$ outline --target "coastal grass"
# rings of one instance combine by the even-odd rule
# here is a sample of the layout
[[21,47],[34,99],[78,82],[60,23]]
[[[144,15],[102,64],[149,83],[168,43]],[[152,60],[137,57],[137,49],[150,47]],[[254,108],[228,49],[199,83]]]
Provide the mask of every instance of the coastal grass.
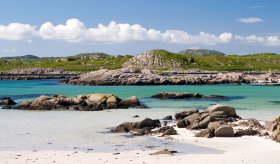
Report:
[[[197,55],[186,55],[174,53],[163,50],[153,50],[153,53],[159,54],[165,62],[174,61],[181,63],[182,70],[183,69],[197,68],[202,70],[217,71],[280,71],[280,55],[271,53],[263,53],[247,55],[229,55],[223,56],[214,54],[205,56]],[[163,71],[169,68],[162,68]]]
[[66,71],[84,72],[93,71],[101,69],[116,69],[121,68],[123,63],[124,63],[132,57],[130,56],[121,56],[119,57],[106,57],[102,59],[94,60],[92,60],[84,58],[74,58],[74,60],[65,61],[61,61],[57,60],[60,58],[53,58],[30,60],[12,60],[8,61],[0,60],[0,71],[4,71],[9,70],[23,68],[53,68],[62,69]]
[[[194,54],[188,55],[174,53],[164,50],[152,50],[151,53],[155,53],[160,57],[163,62],[175,62],[180,63],[181,67],[179,68],[184,70],[189,69],[197,69],[211,71],[280,71],[280,55],[271,53],[263,53],[247,55],[224,55],[226,56],[211,54],[213,55],[206,55],[206,56]],[[101,69],[115,69],[122,68],[122,65],[129,60],[133,56],[112,56],[101,54],[102,55],[96,54],[80,54],[80,55],[65,57],[61,58],[57,57],[56,58],[52,57],[48,58],[12,60],[0,59],[0,71],[4,71],[8,70],[24,68],[53,68],[62,69],[66,71],[84,72],[93,71]],[[173,69],[175,68],[154,68],[160,70],[166,70]],[[64,58],[67,60],[62,60]]]

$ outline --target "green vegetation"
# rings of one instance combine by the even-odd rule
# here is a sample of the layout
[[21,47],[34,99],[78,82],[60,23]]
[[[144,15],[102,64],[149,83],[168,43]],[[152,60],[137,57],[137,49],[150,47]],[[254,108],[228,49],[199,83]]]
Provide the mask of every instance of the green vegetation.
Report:
[[[161,58],[166,62],[172,61],[176,61],[181,64],[182,68],[185,69],[194,68],[198,68],[202,70],[217,71],[267,71],[271,70],[271,71],[275,70],[280,71],[280,55],[275,54],[271,53],[264,53],[248,55],[241,56],[239,55],[225,55],[227,56],[215,55],[217,54],[203,56],[194,54],[195,55],[186,55],[174,53],[163,50],[153,50],[152,52],[160,55]],[[162,68],[162,70],[166,70],[168,68]]]
[[23,56],[8,57],[4,57],[0,58],[0,59],[5,60],[22,60],[35,59],[39,59],[39,57],[32,55],[25,55]]
[[179,52],[177,53],[179,54],[188,55],[192,55],[207,56],[214,56],[212,55],[221,56],[225,56],[225,54],[221,52],[215,50],[201,49],[185,49],[187,50],[183,50]]
[[18,60],[6,60],[0,59],[0,71],[2,71],[20,68],[53,68],[62,69],[66,71],[70,71],[83,72],[92,71],[102,69],[117,69],[122,67],[122,64],[131,58],[131,56],[119,56],[115,57],[111,56],[107,56],[103,55],[99,57],[95,55],[83,55],[79,56],[75,56],[59,58],[42,58],[38,59]]
[[[171,62],[179,63],[181,69],[197,68],[202,70],[217,71],[280,71],[280,55],[271,53],[264,53],[241,56],[237,55],[217,55],[217,51],[209,51],[215,54],[200,55],[202,54],[188,54],[188,55],[176,53],[169,52],[165,50],[152,50],[151,53],[158,54],[156,55],[162,59],[160,60],[166,63]],[[0,58],[0,71],[10,70],[20,68],[53,68],[62,69],[66,71],[70,71],[83,72],[92,71],[102,69],[117,69],[122,67],[123,63],[127,62],[133,56],[118,56],[114,57],[103,53],[85,53],[67,57],[63,57],[37,58],[31,55],[31,58],[26,59],[26,57],[22,58]],[[159,70],[177,69],[179,68],[156,68]]]

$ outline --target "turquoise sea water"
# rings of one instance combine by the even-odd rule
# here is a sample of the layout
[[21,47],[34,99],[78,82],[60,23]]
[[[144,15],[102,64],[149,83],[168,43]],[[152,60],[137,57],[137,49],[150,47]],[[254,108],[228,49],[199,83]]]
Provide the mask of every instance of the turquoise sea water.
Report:
[[[197,109],[204,109],[213,104],[219,103],[229,105],[235,107],[241,116],[250,117],[254,117],[262,119],[267,119],[280,114],[280,87],[266,86],[238,85],[193,85],[171,86],[82,86],[62,85],[58,83],[58,80],[32,80],[30,81],[0,81],[0,96],[7,96],[11,97],[17,101],[21,101],[25,99],[31,99],[43,95],[60,94],[68,96],[76,96],[80,94],[99,93],[111,93],[123,98],[134,96],[139,97],[141,101],[153,110],[164,110]],[[210,99],[202,100],[195,99],[181,100],[160,100],[149,98],[152,95],[163,91],[168,92],[179,92],[200,93],[206,95],[220,95],[227,96],[226,100],[217,99],[208,100]]]
[[[62,94],[68,96],[75,96],[80,94],[95,93],[111,93],[123,98],[129,97],[133,95],[139,97],[141,101],[147,105],[151,109],[127,109],[96,111],[36,111],[8,110],[0,109],[0,151],[29,150],[27,151],[42,150],[55,150],[88,151],[89,149],[95,152],[116,152],[116,145],[125,145],[117,148],[125,151],[138,149],[141,150],[146,149],[146,146],[153,145],[166,148],[166,145],[161,143],[154,138],[140,137],[128,137],[129,134],[116,134],[108,133],[109,129],[123,122],[130,121],[138,121],[148,117],[154,119],[159,119],[185,109],[190,109],[197,108],[202,110],[213,104],[219,103],[234,106],[237,110],[237,114],[244,118],[255,118],[265,120],[271,120],[280,114],[280,87],[257,86],[245,85],[199,85],[195,86],[191,85],[186,86],[80,86],[60,85],[57,80],[34,80],[30,81],[0,81],[0,97],[4,96],[8,96],[19,102],[25,99],[32,99],[41,95]],[[199,100],[195,99],[181,100],[160,100],[149,98],[151,95],[164,91],[199,93],[206,95],[214,94],[227,96],[227,99],[222,101],[216,100]],[[133,118],[134,115],[139,115],[139,118]]]

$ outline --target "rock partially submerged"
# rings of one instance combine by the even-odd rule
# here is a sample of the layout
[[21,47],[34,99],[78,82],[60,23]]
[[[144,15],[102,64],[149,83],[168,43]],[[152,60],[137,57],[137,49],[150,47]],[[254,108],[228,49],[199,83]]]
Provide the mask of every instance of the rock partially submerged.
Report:
[[131,97],[127,99],[121,99],[118,97],[114,95],[110,94],[89,94],[85,95],[80,95],[76,97],[72,98],[61,95],[46,96],[42,95],[36,99],[29,101],[23,101],[22,103],[15,107],[15,109],[30,110],[72,110],[91,111],[95,111],[107,109],[123,109],[135,107],[136,108],[146,108],[146,106],[141,104],[138,98],[134,96]]
[[157,127],[160,127],[160,121],[158,120],[153,120],[149,118],[147,118],[139,122],[125,122],[112,129],[112,132],[117,133],[121,133],[133,131],[137,131],[137,130],[146,128],[153,129]]
[[154,95],[150,97],[153,97],[151,98],[164,99],[185,99],[196,98],[198,99],[203,98],[207,98],[207,99],[211,98],[222,99],[226,97],[219,95],[213,95],[205,96],[201,94],[197,93],[183,93],[167,92],[162,92]]
[[11,106],[16,104],[16,102],[15,102],[9,97],[3,97],[1,98],[0,99],[0,105],[3,106]]

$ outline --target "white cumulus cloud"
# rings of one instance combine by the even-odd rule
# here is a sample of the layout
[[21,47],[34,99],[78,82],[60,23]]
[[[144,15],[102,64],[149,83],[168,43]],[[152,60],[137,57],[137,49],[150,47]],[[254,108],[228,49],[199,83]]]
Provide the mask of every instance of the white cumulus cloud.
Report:
[[103,42],[118,43],[130,41],[160,41],[170,43],[191,44],[198,43],[210,45],[221,43],[229,42],[232,37],[232,33],[223,33],[218,36],[204,32],[200,32],[199,34],[195,35],[191,35],[184,31],[176,30],[167,30],[164,32],[154,29],[148,29],[138,24],[132,24],[134,25],[118,23],[111,21],[108,25],[100,24],[96,27],[90,28],[86,28],[81,20],[75,19],[68,19],[65,24],[54,25],[50,22],[44,23],[39,30],[39,34],[43,39],[56,40],[63,40],[69,42],[79,42],[83,41],[94,42]]
[[249,43],[258,43],[265,44],[267,46],[280,46],[280,38],[277,36],[268,36],[266,37],[253,35],[245,36],[241,36],[237,35],[236,37],[235,35],[235,40],[240,41],[246,42]]
[[4,25],[0,25],[0,39],[3,40],[27,40],[33,36],[37,34],[36,33],[35,27],[28,24],[12,23],[10,23],[10,24],[6,26]]
[[271,46],[280,46],[280,38],[277,36],[271,36],[267,37],[266,41],[266,45]]
[[71,42],[77,42],[81,41],[86,37],[85,32],[86,30],[83,23],[76,19],[71,19],[67,20],[65,25],[60,25],[54,26],[51,22],[47,22],[42,25],[41,26],[39,30],[39,34],[43,39],[60,40],[65,40]]
[[[234,42],[256,44],[261,44],[267,46],[280,46],[280,40],[279,36],[265,36],[251,35],[245,36],[239,35],[235,35],[230,32],[223,32],[219,34],[213,34],[202,31],[197,34],[191,34],[185,31],[170,29],[163,31],[151,28],[146,28],[138,24],[118,23],[113,21],[106,25],[102,24],[99,24],[95,27],[86,27],[83,22],[78,19],[69,19],[63,24],[54,25],[52,22],[44,22],[41,26],[37,27],[27,24],[13,23],[6,25],[0,25],[0,40],[23,40],[29,43],[34,38],[48,40],[58,40],[68,42],[76,42],[99,43],[103,44],[110,43],[122,43],[132,41],[143,41],[160,42],[176,44],[199,45],[213,45]],[[254,18],[243,18],[248,22],[253,22],[257,20]]]
[[247,18],[242,18],[238,19],[239,22],[246,23],[259,23],[264,21],[260,18],[256,17],[249,17]]

